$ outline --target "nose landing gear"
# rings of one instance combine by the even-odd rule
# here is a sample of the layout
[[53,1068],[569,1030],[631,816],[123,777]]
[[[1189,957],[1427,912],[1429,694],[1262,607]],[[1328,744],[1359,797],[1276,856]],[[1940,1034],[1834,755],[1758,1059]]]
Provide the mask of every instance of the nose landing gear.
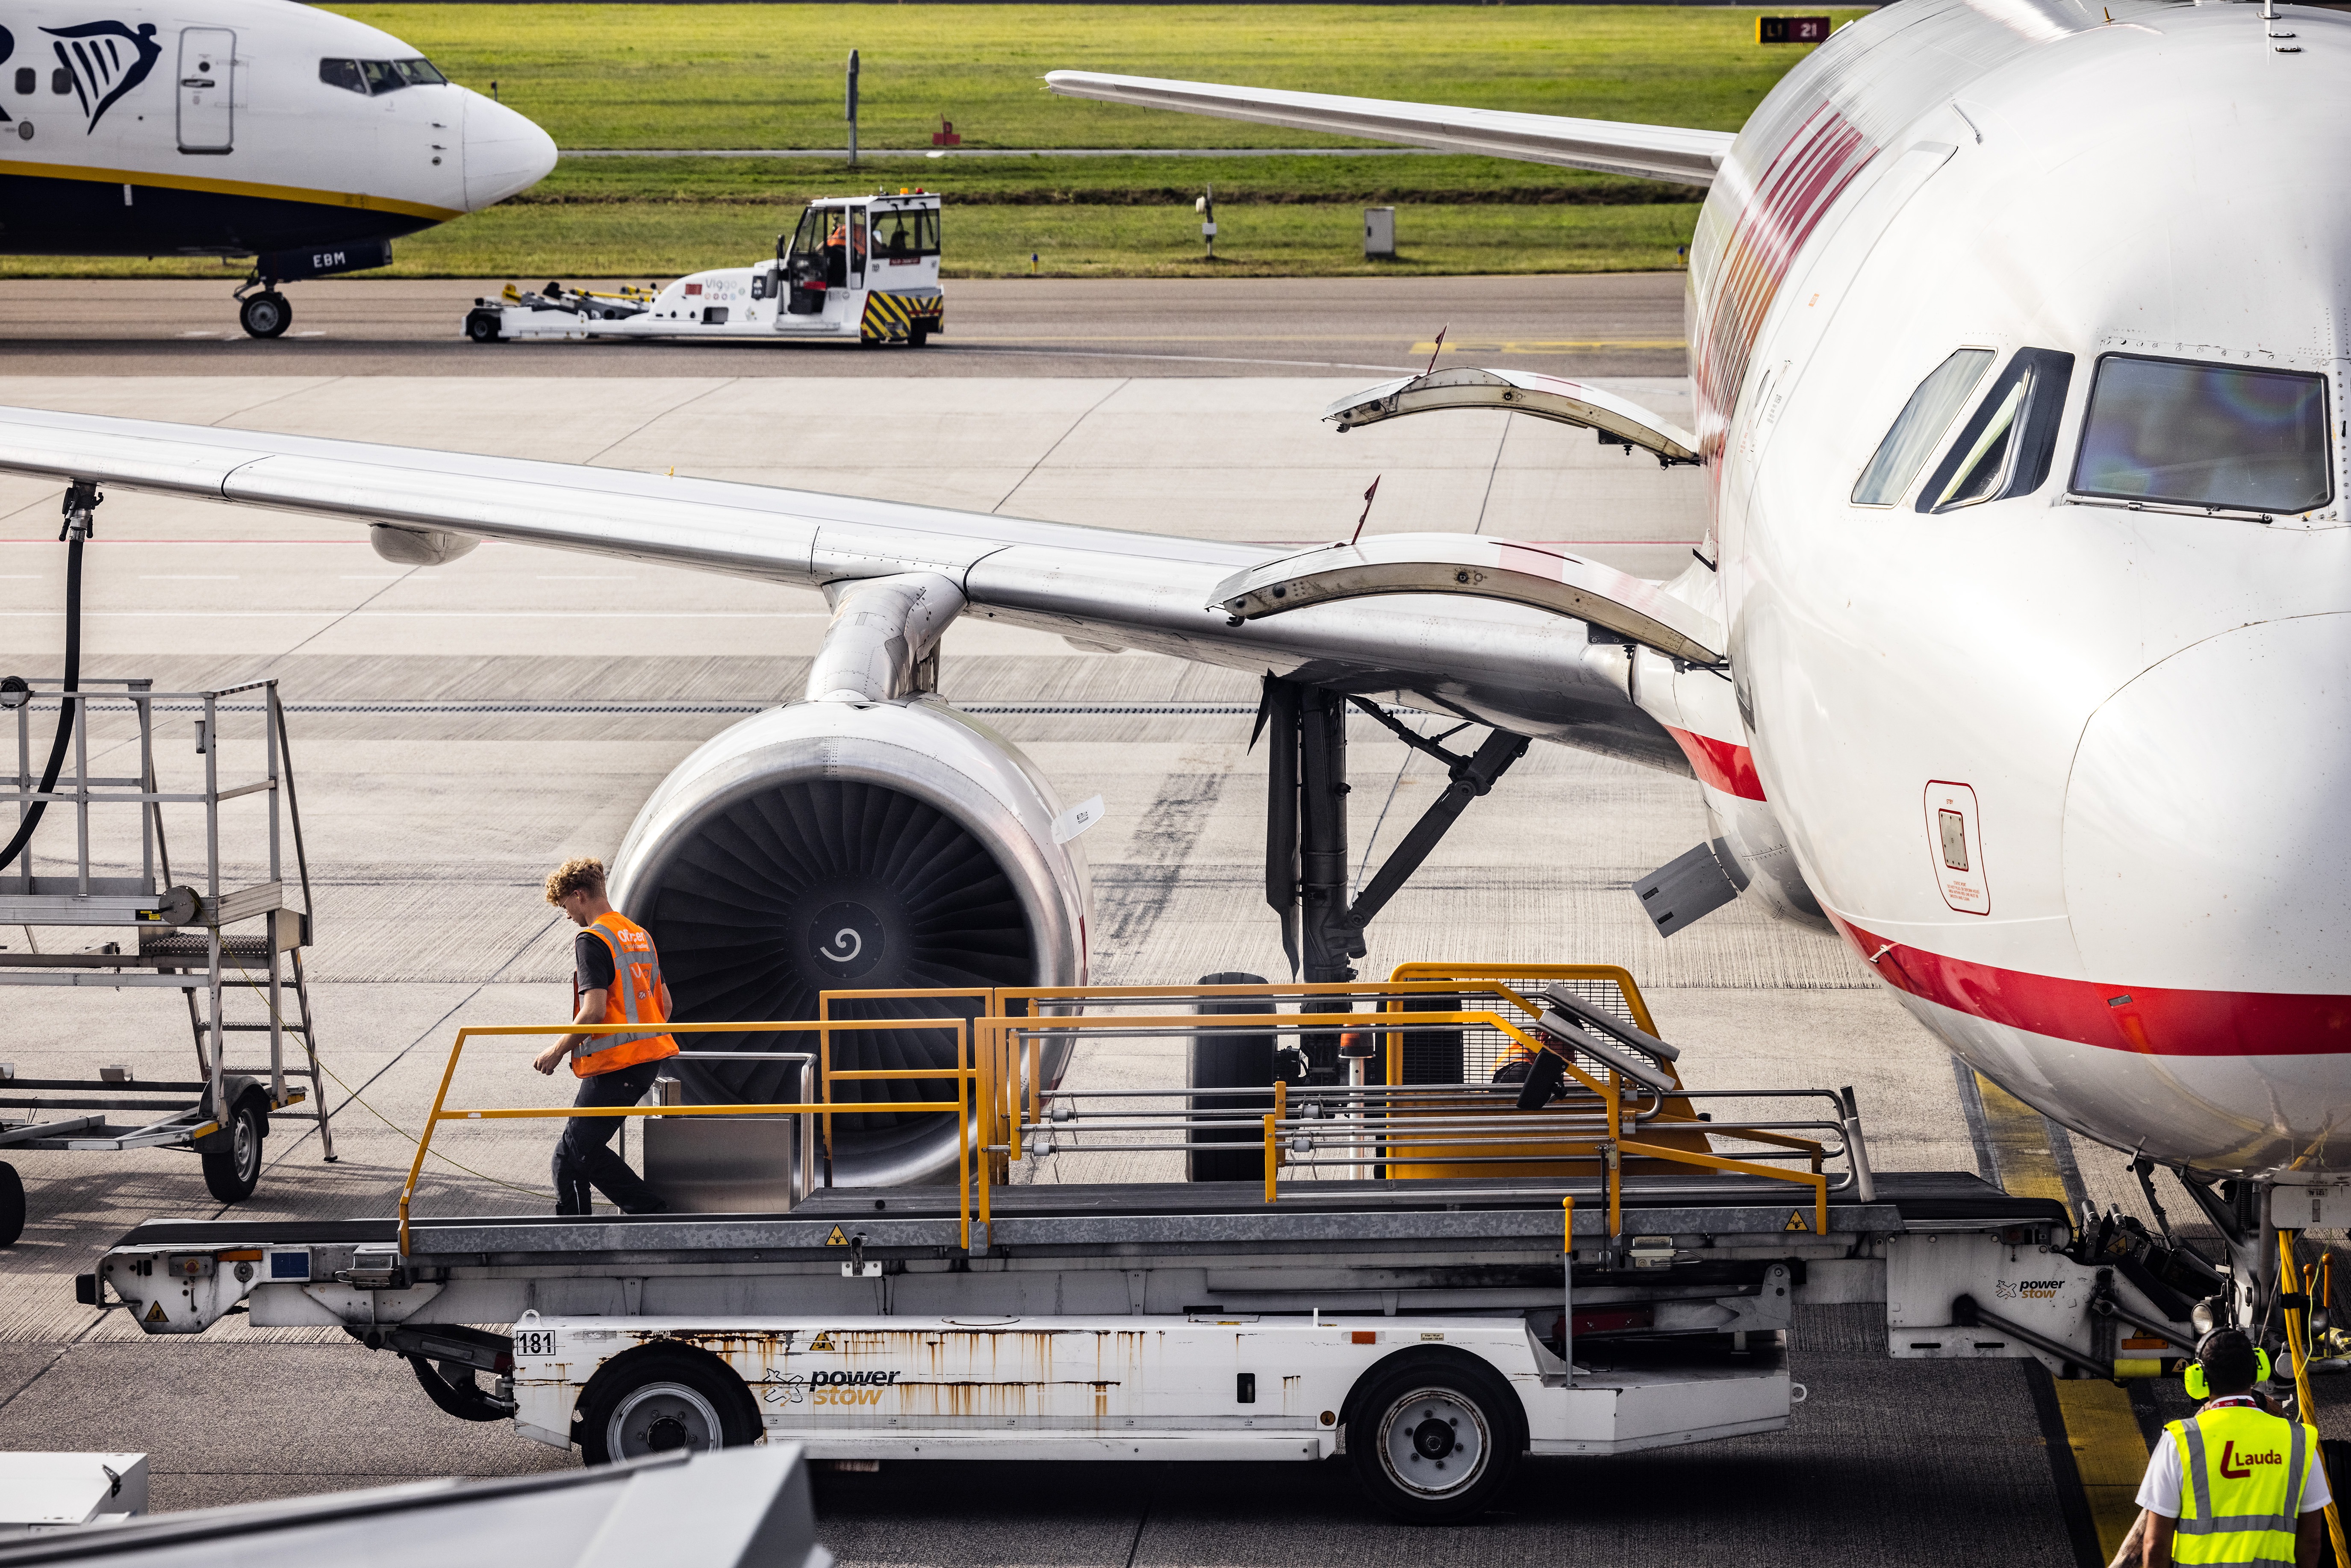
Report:
[[290,326],[292,309],[285,296],[277,289],[274,280],[266,280],[256,276],[240,287],[235,296],[240,301],[239,318],[242,328],[251,337],[266,340],[281,337]]

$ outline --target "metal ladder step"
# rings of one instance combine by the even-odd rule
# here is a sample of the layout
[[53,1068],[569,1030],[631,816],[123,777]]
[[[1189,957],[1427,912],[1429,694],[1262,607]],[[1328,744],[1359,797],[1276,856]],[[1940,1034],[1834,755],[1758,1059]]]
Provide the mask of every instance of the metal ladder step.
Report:
[[[210,956],[208,939],[202,936],[151,936],[141,944],[137,951],[141,956],[151,958],[164,957],[208,963]],[[224,958],[242,958],[266,962],[271,953],[270,942],[266,937],[225,936],[221,939],[221,954]]]

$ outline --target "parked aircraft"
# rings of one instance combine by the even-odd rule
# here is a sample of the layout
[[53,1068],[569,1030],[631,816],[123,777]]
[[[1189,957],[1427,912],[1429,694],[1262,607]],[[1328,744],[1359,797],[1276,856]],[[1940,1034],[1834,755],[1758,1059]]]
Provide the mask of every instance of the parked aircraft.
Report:
[[261,339],[282,335],[292,315],[280,286],[289,280],[385,265],[392,239],[495,204],[535,183],[555,165],[554,142],[525,116],[447,80],[419,51],[388,34],[334,13],[277,0],[211,0],[196,13],[85,0],[26,0],[0,17],[0,253],[67,256],[254,256],[254,273],[236,292],[244,329]]
[[[729,484],[35,411],[0,411],[0,469],[353,517],[397,559],[445,560],[481,538],[540,543],[826,587],[837,616],[804,701],[716,738],[657,790],[622,852],[623,902],[659,930],[673,969],[726,977],[720,1016],[776,1016],[827,985],[1083,978],[1084,865],[1037,772],[929,691],[939,634],[963,614],[1265,673],[1278,743],[1269,893],[1303,946],[1309,977],[1342,975],[1369,911],[1330,875],[1336,694],[1394,694],[1500,732],[1456,771],[1457,810],[1533,737],[1594,747],[1697,778],[1716,831],[1654,883],[1667,931],[1732,892],[1836,931],[1925,1024],[1997,1082],[2087,1136],[2208,1176],[2305,1181],[2351,1156],[2351,841],[2338,822],[2351,784],[2342,370],[2351,319],[2351,126],[2332,87],[2351,62],[2351,19],[2326,10],[2103,0],[1903,0],[1845,26],[1783,78],[1738,135],[1065,73],[1056,90],[1665,178],[1707,188],[1689,271],[1695,434],[1592,388],[1513,371],[1444,371],[1372,389],[1331,411],[1343,425],[1464,407],[1562,421],[1708,473],[1714,522],[1699,559],[1669,584],[1641,581],[1555,550],[1454,533],[1383,536],[1300,554]],[[902,1139],[866,1167],[902,1174],[925,1158]]]

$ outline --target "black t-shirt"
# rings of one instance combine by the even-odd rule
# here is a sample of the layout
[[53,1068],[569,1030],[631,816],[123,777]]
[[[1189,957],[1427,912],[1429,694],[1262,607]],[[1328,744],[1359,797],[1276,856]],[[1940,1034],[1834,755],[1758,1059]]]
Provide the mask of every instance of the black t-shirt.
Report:
[[576,983],[581,995],[608,991],[616,976],[612,950],[601,936],[583,929],[574,940]]

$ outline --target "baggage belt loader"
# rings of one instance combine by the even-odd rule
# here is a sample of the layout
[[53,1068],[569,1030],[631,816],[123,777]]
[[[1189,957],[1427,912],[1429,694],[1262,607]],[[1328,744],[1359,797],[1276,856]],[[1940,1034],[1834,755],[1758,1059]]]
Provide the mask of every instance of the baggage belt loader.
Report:
[[[409,1360],[434,1405],[604,1461],[667,1448],[794,1439],[818,1458],[1347,1459],[1376,1499],[1406,1520],[1455,1519],[1489,1505],[1521,1456],[1612,1454],[1782,1429],[1805,1392],[1791,1379],[1785,1342],[1799,1304],[1884,1303],[1891,1356],[2038,1359],[2061,1376],[2146,1374],[2192,1351],[2189,1308],[2221,1279],[2113,1217],[2085,1234],[2059,1202],[2011,1197],[1970,1173],[1872,1173],[1851,1091],[1690,1089],[1622,969],[1523,965],[1376,984],[1054,989],[935,994],[939,1034],[951,1100],[872,1103],[966,1115],[970,1149],[955,1186],[818,1187],[777,1213],[423,1218],[301,1222],[154,1221],[132,1230],[77,1288],[91,1304],[123,1304],[150,1333],[196,1333],[236,1310],[261,1326],[333,1325]],[[1193,1038],[1190,1090],[1068,1090],[1054,1065],[1073,1040],[1166,1039]],[[1141,1149],[1180,1152],[1199,1169],[1255,1156],[1262,1180],[1006,1185],[1014,1165]],[[805,1138],[864,1101],[824,1046],[821,1092],[796,1105],[690,1108],[693,1114],[785,1115]],[[1238,1048],[1294,1071],[1248,1090],[1206,1086],[1199,1062]],[[1374,1053],[1334,1074],[1293,1071],[1340,1030]],[[820,1023],[678,1026],[810,1035],[846,1029],[830,994]],[[1484,1081],[1511,1048],[1541,1052],[1528,1085]],[[439,1105],[433,1126],[478,1114]],[[658,1103],[617,1113],[679,1116]]]
[[779,237],[775,258],[751,267],[700,272],[655,288],[599,292],[549,284],[544,291],[523,291],[509,284],[499,298],[478,298],[465,318],[465,334],[477,344],[507,340],[695,338],[809,340],[921,346],[944,328],[944,295],[940,285],[941,197],[912,189],[896,194],[820,198],[810,202],[793,230]]

